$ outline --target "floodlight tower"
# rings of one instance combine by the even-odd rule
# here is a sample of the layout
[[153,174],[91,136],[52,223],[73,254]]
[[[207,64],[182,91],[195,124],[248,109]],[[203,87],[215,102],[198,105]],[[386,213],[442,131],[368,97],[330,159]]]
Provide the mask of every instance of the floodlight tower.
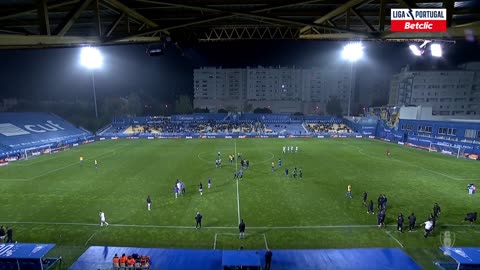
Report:
[[344,46],[342,53],[342,57],[350,62],[350,68],[351,72],[350,77],[350,85],[349,90],[348,101],[347,116],[350,116],[351,106],[351,97],[353,89],[354,77],[354,66],[355,62],[362,58],[363,54],[363,46],[360,42],[356,42],[354,43],[350,43]]
[[80,64],[86,68],[91,71],[92,84],[94,101],[95,115],[97,119],[98,117],[98,113],[96,97],[96,93],[95,80],[94,71],[97,69],[101,68],[103,63],[103,58],[99,50],[99,49],[92,47],[84,47],[81,51],[80,60]]

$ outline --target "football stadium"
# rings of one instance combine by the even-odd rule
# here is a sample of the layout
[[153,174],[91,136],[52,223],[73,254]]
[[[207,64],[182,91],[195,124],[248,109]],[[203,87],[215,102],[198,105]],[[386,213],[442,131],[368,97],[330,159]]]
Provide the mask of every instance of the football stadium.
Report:
[[[0,109],[0,269],[73,269],[158,269],[165,270],[302,269],[383,270],[392,269],[480,269],[480,232],[478,226],[480,171],[480,59],[478,40],[480,11],[476,1],[363,1],[201,1],[158,1],[91,0],[41,1],[0,1],[0,57],[6,64],[0,70],[2,105]],[[398,18],[405,21],[419,19],[422,24],[436,28],[398,30]],[[324,66],[310,63],[316,50],[324,50]]]

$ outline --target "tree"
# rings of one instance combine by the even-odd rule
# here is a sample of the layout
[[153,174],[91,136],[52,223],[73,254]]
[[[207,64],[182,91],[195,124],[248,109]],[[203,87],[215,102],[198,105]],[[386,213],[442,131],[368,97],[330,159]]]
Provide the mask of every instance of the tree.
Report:
[[191,100],[189,96],[181,95],[183,96],[179,96],[175,103],[175,112],[179,114],[190,114],[193,112],[193,108]]
[[326,110],[329,115],[340,116],[341,116],[343,111],[342,108],[340,101],[336,96],[331,96],[326,106]]
[[235,106],[229,105],[225,107],[225,110],[229,112],[235,112],[237,111],[237,107]]
[[222,108],[217,111],[219,113],[228,113],[228,111]]
[[127,102],[127,113],[130,115],[134,116],[142,114],[143,110],[143,108],[141,100],[139,94],[138,94],[135,92],[130,92]]
[[271,109],[267,108],[257,108],[253,110],[253,113],[258,114],[270,114],[272,113]]
[[209,107],[204,107],[206,108],[194,108],[193,112],[196,113],[208,113],[210,112],[208,108]]
[[251,112],[253,109],[253,105],[249,103],[249,105],[248,103],[245,107],[245,112]]

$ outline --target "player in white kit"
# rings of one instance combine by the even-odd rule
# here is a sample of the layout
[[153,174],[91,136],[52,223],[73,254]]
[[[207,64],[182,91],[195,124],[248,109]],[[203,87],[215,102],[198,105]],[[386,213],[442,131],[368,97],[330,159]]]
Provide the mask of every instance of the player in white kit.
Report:
[[108,226],[109,224],[106,220],[105,215],[103,211],[100,211],[99,214],[101,222],[101,226],[105,225]]

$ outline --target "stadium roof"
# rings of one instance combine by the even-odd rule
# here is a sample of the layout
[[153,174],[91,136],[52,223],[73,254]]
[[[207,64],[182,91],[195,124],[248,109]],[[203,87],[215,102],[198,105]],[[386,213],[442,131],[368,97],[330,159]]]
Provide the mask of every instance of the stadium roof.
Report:
[[[0,48],[29,47],[66,46],[88,44],[111,44],[161,42],[165,40],[182,41],[217,41],[271,39],[304,39],[337,40],[352,39],[402,41],[408,39],[469,39],[480,33],[480,8],[475,0],[456,1],[452,0],[285,0],[205,0],[201,1],[185,0],[34,0],[0,0]],[[390,8],[447,8],[448,29],[447,33],[390,33]]]

